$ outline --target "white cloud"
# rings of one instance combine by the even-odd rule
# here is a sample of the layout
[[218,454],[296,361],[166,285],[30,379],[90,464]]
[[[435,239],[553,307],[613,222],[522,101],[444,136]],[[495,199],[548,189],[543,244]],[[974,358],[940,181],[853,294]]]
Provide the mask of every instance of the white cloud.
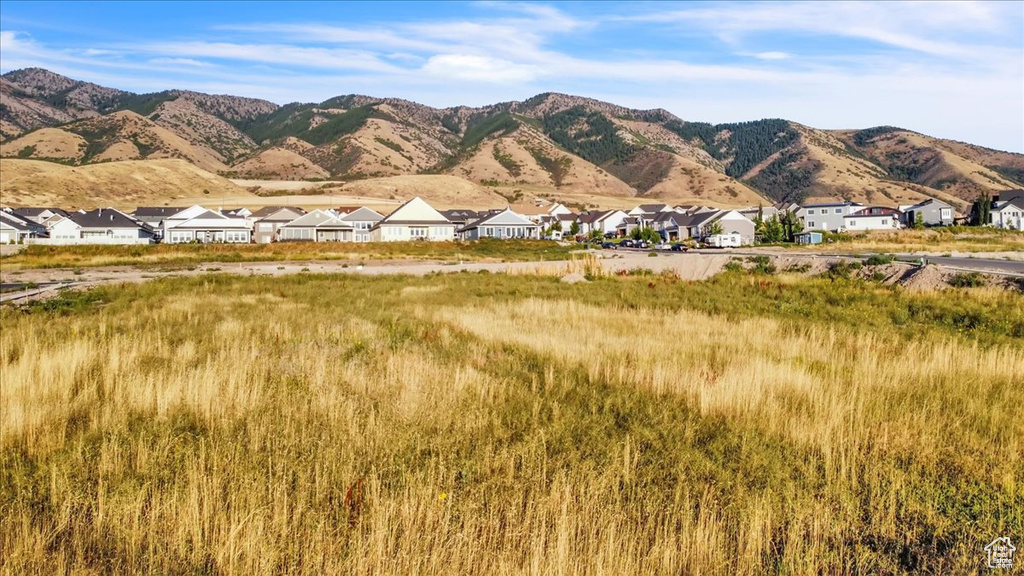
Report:
[[791,58],[791,55],[785,52],[777,51],[767,51],[752,54],[753,57],[758,59],[765,60],[782,60]]
[[[18,32],[0,31],[0,64],[5,70],[26,65],[42,66],[88,80],[131,90],[183,88],[265,98],[278,102],[315,101],[350,92],[407,98],[435,106],[476,105],[523,98],[548,90],[605,98],[623,105],[667,108],[686,119],[718,122],[779,116],[821,127],[864,127],[887,123],[1005,149],[1024,150],[1024,46],[1019,27],[1024,4],[921,4],[805,3],[701,4],[639,14],[635,5],[621,16],[576,18],[555,7],[539,4],[484,2],[463,18],[358,24],[226,23],[216,28],[232,41],[195,41],[195,29],[149,42],[52,48]],[[668,39],[659,45],[645,40],[656,35]],[[572,48],[580,38],[589,49]]]
[[187,58],[172,58],[163,57],[151,59],[148,62],[155,65],[171,65],[207,68],[215,66],[213,63]]
[[441,54],[430,58],[421,70],[427,74],[439,78],[453,78],[463,80],[504,83],[519,83],[530,82],[536,79],[538,72],[533,66],[516,64],[507,60],[466,54]]

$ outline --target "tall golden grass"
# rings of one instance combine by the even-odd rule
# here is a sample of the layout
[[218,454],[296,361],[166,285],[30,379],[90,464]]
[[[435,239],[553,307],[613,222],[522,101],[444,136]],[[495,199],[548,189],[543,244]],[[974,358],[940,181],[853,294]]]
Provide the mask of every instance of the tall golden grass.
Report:
[[432,574],[718,574],[969,573],[983,570],[981,545],[997,536],[1021,534],[1024,500],[1019,483],[1024,426],[1020,404],[1024,358],[1020,340],[982,345],[972,339],[928,332],[924,336],[762,316],[730,317],[685,307],[671,309],[603,299],[602,291],[647,290],[648,279],[620,278],[569,286],[550,278],[466,274],[422,279],[324,277],[179,279],[101,290],[98,302],[66,313],[2,311],[0,412],[0,573]]

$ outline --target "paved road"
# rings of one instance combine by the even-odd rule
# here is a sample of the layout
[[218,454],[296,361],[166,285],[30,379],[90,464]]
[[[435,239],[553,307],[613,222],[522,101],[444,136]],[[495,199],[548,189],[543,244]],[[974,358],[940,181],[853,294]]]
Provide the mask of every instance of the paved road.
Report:
[[[1024,260],[1011,260],[987,258],[952,257],[927,255],[926,259],[928,264],[935,264],[943,267],[1024,277]],[[800,252],[784,252],[750,249],[692,249],[686,254],[709,254],[743,256],[763,255],[789,257],[841,258],[861,260],[873,255],[869,253],[847,254],[831,254]],[[911,254],[894,254],[900,260],[910,262],[916,262],[921,259],[921,255]],[[649,252],[651,249],[620,248],[615,251],[638,252]]]
[[[984,272],[996,272],[1009,275],[1024,276],[1024,261],[957,257],[927,256],[925,261],[945,267]],[[909,255],[898,255],[901,259],[914,260],[919,259],[919,256]]]

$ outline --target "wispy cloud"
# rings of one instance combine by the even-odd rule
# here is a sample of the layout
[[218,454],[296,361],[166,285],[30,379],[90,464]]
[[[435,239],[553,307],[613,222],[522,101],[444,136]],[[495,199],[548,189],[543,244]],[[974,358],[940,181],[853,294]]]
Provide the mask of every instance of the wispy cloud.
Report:
[[182,30],[166,30],[135,42],[109,41],[99,34],[90,42],[39,41],[25,32],[0,31],[0,69],[36,65],[129,89],[187,88],[267,98],[276,101],[315,101],[350,92],[404,97],[433,105],[479,104],[525,97],[549,90],[612,98],[625,105],[665,107],[687,119],[721,121],[781,116],[824,127],[852,127],[886,123],[1004,148],[1024,150],[1024,40],[1022,3],[938,3],[784,2],[611,5],[481,2],[461,7],[461,14],[417,19],[351,18],[345,22],[257,21],[240,17]]

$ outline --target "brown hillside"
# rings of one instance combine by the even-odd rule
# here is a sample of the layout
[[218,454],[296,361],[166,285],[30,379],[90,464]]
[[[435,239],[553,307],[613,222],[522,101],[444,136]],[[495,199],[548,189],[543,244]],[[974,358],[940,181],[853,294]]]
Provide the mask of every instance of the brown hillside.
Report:
[[79,135],[56,128],[43,128],[11,141],[3,143],[0,147],[0,156],[7,157],[28,157],[44,159],[51,159],[70,162],[75,162],[81,158],[88,145],[88,141]]
[[458,207],[481,208],[507,205],[507,200],[496,193],[460,178],[442,175],[407,175],[363,180],[347,183],[339,190],[333,187],[331,193],[348,196],[370,197],[404,201],[416,196],[421,197],[433,206],[441,209]]
[[[218,171],[225,169],[226,165],[218,159],[218,155],[207,147],[194,146],[179,135],[131,111],[123,111],[100,117],[80,121],[58,128],[45,129],[30,133],[6,143],[0,149],[5,157],[21,156],[27,146],[34,146],[40,138],[55,143],[51,146],[69,152],[66,156],[47,155],[51,150],[46,145],[32,150],[27,158],[40,159],[56,158],[78,164],[114,159],[147,159],[180,158],[188,161],[205,170]],[[84,137],[88,146],[79,146],[76,155],[70,156],[70,142],[81,142]],[[137,153],[130,157],[131,151],[124,142],[132,142]],[[110,147],[116,147],[114,151],[104,154]],[[44,136],[37,136],[42,131]]]
[[321,179],[329,177],[329,172],[292,150],[282,147],[276,147],[261,151],[253,157],[244,160],[230,167],[229,175],[233,178],[290,180]]
[[246,190],[219,176],[207,172],[184,160],[176,159],[110,162],[74,167],[34,160],[2,159],[0,163],[0,202],[6,205],[19,206],[36,205],[86,209],[105,206],[129,208],[139,205],[174,205],[178,199],[195,198],[210,200],[226,197],[252,196]]

